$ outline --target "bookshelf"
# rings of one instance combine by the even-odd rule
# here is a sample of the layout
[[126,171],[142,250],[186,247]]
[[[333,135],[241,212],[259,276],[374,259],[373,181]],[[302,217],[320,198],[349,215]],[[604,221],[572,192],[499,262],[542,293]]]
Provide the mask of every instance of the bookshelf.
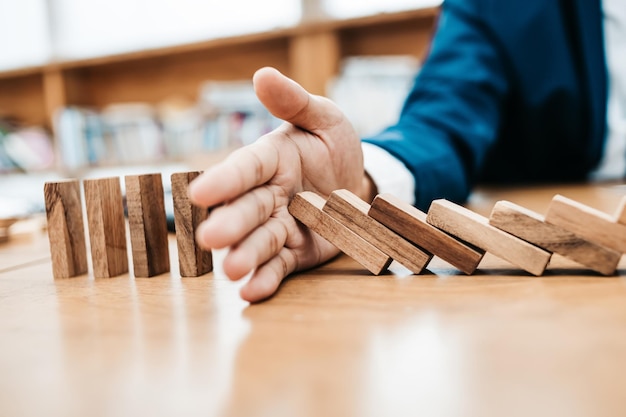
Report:
[[76,105],[100,108],[113,103],[128,102],[143,102],[154,103],[175,96],[193,100],[197,97],[199,85],[208,80],[227,80],[249,79],[255,70],[263,66],[274,66],[300,83],[312,93],[324,94],[327,81],[337,74],[341,61],[344,57],[360,55],[411,55],[420,58],[426,53],[438,11],[438,7],[389,13],[351,19],[304,23],[295,27],[254,34],[223,38],[176,46],[81,60],[59,61],[36,67],[0,72],[0,116],[11,116],[27,124],[41,125],[51,129],[54,111],[62,106]]

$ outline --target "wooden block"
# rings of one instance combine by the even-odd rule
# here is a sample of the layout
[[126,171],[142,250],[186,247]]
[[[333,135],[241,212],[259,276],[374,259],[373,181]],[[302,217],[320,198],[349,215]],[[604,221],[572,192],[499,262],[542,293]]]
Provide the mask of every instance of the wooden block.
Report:
[[128,257],[126,241],[126,232],[123,203],[119,177],[84,180],[84,186],[92,259],[95,277],[114,277],[128,272]]
[[460,241],[426,222],[426,214],[396,197],[389,194],[382,194],[375,197],[369,210],[369,215],[414,244],[439,257],[468,275],[473,273],[482,259],[485,252],[481,249],[473,247]]
[[376,275],[381,273],[391,264],[391,258],[374,246],[343,225],[323,211],[325,200],[320,196],[312,192],[301,192],[294,197],[289,206],[289,213],[310,229],[325,239]]
[[150,277],[169,272],[170,268],[168,244],[168,234],[161,174],[147,174],[145,175],[130,175],[125,177],[127,210],[128,214],[134,273],[135,277]]
[[415,274],[420,274],[432,258],[432,254],[426,252],[403,238],[368,215],[370,205],[348,190],[337,190],[331,193],[323,208],[323,211],[371,244],[407,268]]
[[173,199],[175,223],[179,262],[180,273],[182,277],[196,277],[212,271],[212,252],[201,249],[197,244],[195,238],[195,233],[198,226],[207,216],[208,210],[192,205],[188,197],[188,184],[200,174],[200,172],[187,172],[185,173],[175,173],[171,175],[172,193]]
[[543,273],[551,257],[550,253],[529,243],[490,225],[488,219],[463,207],[446,200],[434,200],[431,205],[427,217],[428,223],[443,230],[448,233],[497,256],[537,276]]
[[614,274],[621,257],[620,253],[581,238],[570,232],[558,226],[545,222],[542,215],[510,202],[506,201],[499,201],[494,206],[489,220],[490,224],[535,245],[568,258],[604,275]]
[[626,196],[624,196],[621,200],[618,208],[615,215],[615,219],[618,223],[626,225]]
[[44,188],[45,205],[47,218],[48,235],[50,244],[53,274],[54,278],[69,278],[87,273],[88,269],[84,224],[81,200],[80,184],[78,180],[69,180],[65,181],[45,183]]
[[626,225],[622,224],[616,222],[613,216],[560,195],[553,196],[546,215],[545,221],[552,224],[559,226],[571,232],[580,237],[621,253],[626,253]]

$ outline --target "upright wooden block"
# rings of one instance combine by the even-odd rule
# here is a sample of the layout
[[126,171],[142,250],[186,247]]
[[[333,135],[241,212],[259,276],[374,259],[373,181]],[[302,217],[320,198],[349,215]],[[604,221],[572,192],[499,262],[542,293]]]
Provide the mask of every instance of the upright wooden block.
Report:
[[132,251],[134,275],[138,277],[151,277],[170,271],[167,223],[164,202],[164,197],[161,174],[147,174],[145,175],[130,175],[125,177],[127,207]]
[[368,242],[378,248],[383,252],[403,265],[415,274],[420,274],[432,258],[432,254],[426,252],[403,238],[368,215],[370,205],[348,190],[336,190],[330,195],[323,208],[325,212]]
[[482,259],[485,252],[481,249],[470,246],[458,240],[435,227],[427,223],[425,213],[398,198],[388,194],[382,194],[375,197],[369,210],[369,215],[414,244],[439,257],[468,275],[473,273]]
[[529,243],[490,225],[488,219],[463,207],[446,200],[434,200],[431,205],[427,217],[428,223],[443,230],[448,233],[497,256],[537,276],[543,273],[551,257],[550,253]]
[[580,237],[621,253],[626,253],[626,225],[618,223],[613,216],[560,195],[555,195],[549,206],[545,221],[552,224],[559,226],[571,232]]
[[199,224],[207,218],[207,209],[200,208],[192,205],[188,197],[188,185],[192,181],[201,173],[199,172],[172,173],[171,178],[176,234],[179,262],[180,273],[182,277],[196,277],[209,272],[213,269],[211,252],[201,249],[197,244],[195,238],[195,233]]
[[95,277],[114,277],[128,272],[128,257],[126,239],[126,230],[122,195],[119,178],[113,177],[100,179],[84,180],[84,186],[91,250],[94,273]]
[[325,200],[320,196],[312,192],[303,192],[296,195],[289,206],[289,212],[303,224],[355,260],[374,274],[378,275],[388,267],[391,262],[391,258],[374,246],[343,225],[323,211]]
[[499,201],[494,206],[489,220],[490,224],[535,245],[568,258],[602,274],[609,275],[614,273],[621,257],[620,253],[581,238],[570,232],[558,226],[546,223],[542,215],[508,201]]
[[68,278],[87,273],[88,269],[87,256],[81,198],[80,184],[78,179],[58,182],[49,182],[44,184],[44,194],[53,273],[54,278]]

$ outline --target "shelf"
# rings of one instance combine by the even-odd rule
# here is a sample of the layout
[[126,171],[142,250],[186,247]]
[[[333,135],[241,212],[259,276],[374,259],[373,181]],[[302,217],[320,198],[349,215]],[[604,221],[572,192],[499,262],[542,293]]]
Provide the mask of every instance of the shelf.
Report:
[[58,108],[69,105],[81,105],[99,108],[113,103],[137,101],[155,103],[173,96],[196,100],[199,86],[206,80],[226,80],[249,79],[257,69],[263,66],[273,66],[296,80],[313,93],[324,94],[327,81],[338,73],[342,57],[358,55],[384,55],[407,54],[422,58],[427,50],[435,21],[438,14],[438,8],[428,8],[342,20],[335,20],[304,24],[294,27],[253,34],[215,39],[182,45],[87,59],[52,62],[43,66],[0,72],[0,116],[12,116],[28,124],[39,124],[50,128],[53,115]]

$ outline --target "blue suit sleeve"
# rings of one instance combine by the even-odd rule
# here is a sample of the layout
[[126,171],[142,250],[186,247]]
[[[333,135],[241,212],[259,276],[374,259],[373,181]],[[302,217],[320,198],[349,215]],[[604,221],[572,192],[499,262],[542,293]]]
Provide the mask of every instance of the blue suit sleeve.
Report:
[[416,178],[415,205],[425,211],[433,199],[445,198],[458,202],[465,202],[487,153],[497,137],[502,115],[502,110],[508,86],[504,61],[495,37],[490,33],[489,26],[484,23],[479,1],[451,0],[444,3],[429,54],[405,103],[398,122],[377,135],[363,140],[383,148],[403,162]]

